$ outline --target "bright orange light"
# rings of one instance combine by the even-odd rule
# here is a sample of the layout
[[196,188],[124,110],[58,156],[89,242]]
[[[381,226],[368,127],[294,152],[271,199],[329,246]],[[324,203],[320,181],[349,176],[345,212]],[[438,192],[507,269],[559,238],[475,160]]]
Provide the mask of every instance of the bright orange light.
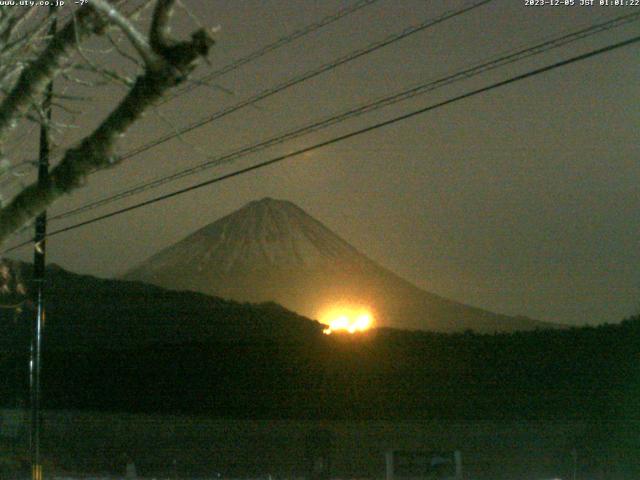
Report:
[[336,307],[331,309],[321,316],[321,321],[329,326],[323,330],[323,333],[328,335],[337,331],[345,331],[352,334],[357,332],[361,332],[369,329],[373,324],[373,319],[371,314],[366,310],[362,308],[354,308]]

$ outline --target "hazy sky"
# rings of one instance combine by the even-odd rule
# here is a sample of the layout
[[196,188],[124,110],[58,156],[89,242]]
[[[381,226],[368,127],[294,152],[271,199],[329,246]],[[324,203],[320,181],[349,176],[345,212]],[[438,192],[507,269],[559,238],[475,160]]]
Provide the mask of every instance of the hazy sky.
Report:
[[[639,48],[637,44],[474,97],[267,168],[49,239],[48,260],[78,272],[112,277],[199,228],[255,199],[267,196],[293,201],[371,258],[428,291],[498,312],[574,324],[613,322],[640,310],[640,115]],[[508,51],[623,14],[639,11],[640,7],[526,6],[524,0],[495,0],[489,4],[372,53],[194,131],[133,158],[119,168],[92,176],[84,189],[55,206],[50,214],[62,212],[148,179],[161,176],[377,98],[460,70]],[[216,80],[225,89],[200,87],[167,103],[148,116],[124,139],[122,152],[353,51],[424,20],[472,2],[459,1],[382,0]],[[197,78],[354,2],[300,0],[210,1],[182,0],[202,24],[221,26],[209,63],[196,72]],[[595,48],[638,35],[640,22],[634,23],[453,85],[199,174],[50,226],[54,229],[255,163]],[[75,124],[88,131],[121,90],[109,90],[87,106]],[[183,13],[174,20],[180,33],[194,27]],[[28,247],[15,256],[31,258]]]

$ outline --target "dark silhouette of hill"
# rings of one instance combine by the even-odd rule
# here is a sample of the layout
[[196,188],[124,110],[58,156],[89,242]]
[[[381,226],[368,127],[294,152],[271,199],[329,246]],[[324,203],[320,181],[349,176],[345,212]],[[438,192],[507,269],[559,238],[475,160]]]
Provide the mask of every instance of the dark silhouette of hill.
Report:
[[[495,420],[584,421],[589,425],[588,435],[574,439],[584,461],[599,465],[622,465],[636,472],[640,442],[640,316],[612,325],[493,334],[457,333],[451,334],[381,328],[357,335],[322,335],[322,325],[272,304],[260,305],[241,304],[196,293],[170,291],[141,283],[107,280],[73,274],[55,266],[47,272],[47,314],[43,360],[43,408],[55,410],[203,414],[208,417],[232,419],[393,420],[431,419],[473,421]],[[28,306],[18,319],[8,310],[0,310],[0,406],[11,406],[28,395],[28,322],[33,313]],[[29,269],[22,265],[27,285]]]
[[[640,345],[640,319],[631,319],[618,325],[485,335],[414,332],[384,328],[357,335],[322,335],[322,326],[273,304],[260,305],[240,304],[190,292],[175,292],[139,283],[97,279],[50,267],[47,278],[47,316],[44,345],[44,400],[46,407],[148,412],[188,412],[239,418],[588,418],[603,414],[618,404],[629,411],[629,399],[640,398],[627,395],[629,384],[637,388]],[[1,376],[0,399],[10,400],[23,395],[27,388],[28,308],[17,322],[7,310],[0,313]]]
[[[323,326],[291,312],[273,303],[254,305],[225,300],[193,292],[178,292],[136,282],[110,280],[72,273],[54,265],[47,268],[46,279],[46,347],[54,349],[124,349],[165,342],[170,343],[202,342],[211,339],[223,339],[229,342],[288,336],[306,336],[321,332]],[[0,310],[0,347],[28,346],[28,321],[24,319],[17,323],[9,310]],[[19,269],[28,286],[30,282],[32,265],[14,261],[13,267]]]
[[136,349],[50,353],[46,364],[49,405],[56,408],[86,408],[124,411],[202,413],[221,417],[248,418],[409,419],[413,418],[472,419],[591,419],[606,416],[619,408],[637,416],[638,397],[628,396],[630,387],[638,393],[639,367],[637,363],[640,325],[637,321],[623,326],[578,329],[561,332],[544,331],[518,336],[435,335],[382,330],[358,337],[327,336],[229,343],[223,342],[154,345]]
[[[44,345],[43,408],[155,413],[192,413],[221,418],[357,420],[361,419],[536,420],[585,420],[595,425],[592,436],[605,443],[616,439],[615,451],[622,455],[637,443],[640,405],[640,317],[615,325],[494,334],[416,332],[383,328],[356,335],[322,335],[322,326],[273,304],[261,305],[240,304],[190,292],[176,292],[134,282],[107,280],[77,275],[52,266],[47,275],[47,316]],[[28,393],[28,322],[33,313],[28,307],[18,320],[7,310],[0,312],[0,404],[10,406]]]
[[515,317],[498,314],[450,300],[422,290],[371,260],[321,223],[291,202],[267,198],[251,203],[203,228],[158,253],[125,274],[124,279],[138,280],[172,289],[196,291],[231,299],[254,302],[273,301],[310,318],[318,318],[323,310],[335,304],[345,303],[365,306],[373,312],[378,326],[450,332],[472,329],[479,332],[526,330],[558,326],[520,316]]

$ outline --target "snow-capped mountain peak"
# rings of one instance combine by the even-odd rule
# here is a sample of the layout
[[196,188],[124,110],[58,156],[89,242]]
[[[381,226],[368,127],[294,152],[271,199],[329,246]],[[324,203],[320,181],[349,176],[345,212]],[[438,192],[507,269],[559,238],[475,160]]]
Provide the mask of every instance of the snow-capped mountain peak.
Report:
[[175,290],[191,290],[237,300],[258,302],[273,301],[304,315],[315,318],[327,307],[338,304],[365,306],[376,318],[376,325],[449,331],[461,331],[471,328],[480,331],[527,329],[539,327],[542,323],[531,320],[504,316],[462,304],[422,290],[369,259],[328,228],[291,202],[269,198],[253,202],[199,230],[153,256],[125,275],[126,279],[146,282]]
[[174,245],[156,255],[146,262],[144,268],[153,270],[171,268],[172,263],[177,267],[188,261],[199,270],[212,269],[221,272],[256,270],[277,266],[281,268],[312,268],[361,255],[353,247],[300,208],[291,202],[267,197],[261,200],[253,201],[236,211],[208,225]]

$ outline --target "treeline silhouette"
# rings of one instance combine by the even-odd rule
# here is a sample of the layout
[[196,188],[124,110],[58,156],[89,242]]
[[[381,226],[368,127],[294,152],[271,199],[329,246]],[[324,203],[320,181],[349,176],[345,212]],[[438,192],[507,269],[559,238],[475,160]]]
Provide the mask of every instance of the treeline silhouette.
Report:
[[[48,271],[47,304],[43,369],[43,407],[58,409],[89,409],[109,411],[199,413],[228,418],[365,419],[449,418],[453,419],[610,419],[638,413],[640,369],[640,317],[636,316],[616,324],[552,330],[479,335],[472,332],[449,334],[381,329],[358,335],[322,335],[322,326],[273,304],[254,305],[237,303],[190,292],[175,292],[135,282],[107,280],[73,274],[54,266]],[[0,311],[0,401],[8,406],[28,397],[29,308],[17,318],[8,310]]]

